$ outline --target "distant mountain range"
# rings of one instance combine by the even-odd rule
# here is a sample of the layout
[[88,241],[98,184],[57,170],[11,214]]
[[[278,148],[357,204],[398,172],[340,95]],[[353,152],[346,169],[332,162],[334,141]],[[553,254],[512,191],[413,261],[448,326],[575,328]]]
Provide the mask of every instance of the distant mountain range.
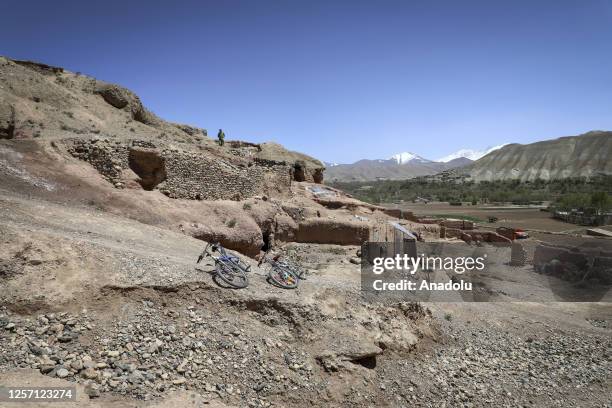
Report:
[[436,174],[442,171],[469,165],[474,160],[502,146],[498,146],[481,151],[462,149],[436,161],[430,160],[411,152],[404,152],[393,155],[388,159],[377,159],[371,160],[363,159],[351,164],[325,163],[327,169],[325,175],[326,181],[365,181],[381,179],[405,179],[420,176]]
[[612,132],[604,131],[592,131],[578,136],[570,136],[523,145],[515,143],[496,146],[481,151],[468,149],[462,149],[435,161],[429,160],[410,152],[395,154],[390,159],[368,160],[360,160],[351,164],[326,164],[325,180],[330,181],[367,181],[381,179],[406,179],[421,176],[433,175],[448,170],[453,170],[476,181],[507,179],[519,179],[524,181],[585,176],[589,177],[599,173],[612,174]]

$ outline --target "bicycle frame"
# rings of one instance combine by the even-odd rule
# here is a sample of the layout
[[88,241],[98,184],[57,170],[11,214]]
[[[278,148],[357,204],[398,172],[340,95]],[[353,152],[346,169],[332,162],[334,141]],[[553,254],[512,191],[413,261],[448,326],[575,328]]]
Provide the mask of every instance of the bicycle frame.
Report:
[[[232,263],[242,268],[247,272],[250,272],[251,267],[242,261],[238,256],[232,255],[227,254],[225,248],[218,243],[208,243],[199,257],[197,263],[199,263],[204,257],[209,256],[217,263]],[[214,254],[215,250],[219,252],[220,256],[215,256]],[[212,251],[209,251],[210,246],[214,247]]]

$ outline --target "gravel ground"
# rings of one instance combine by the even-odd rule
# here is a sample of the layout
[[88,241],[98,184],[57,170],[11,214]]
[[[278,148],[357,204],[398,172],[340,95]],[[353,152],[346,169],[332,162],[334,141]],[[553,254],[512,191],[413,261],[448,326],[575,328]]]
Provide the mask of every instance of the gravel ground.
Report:
[[[538,335],[515,336],[497,329],[466,327],[450,324],[447,333],[451,343],[415,359],[402,361],[408,371],[417,381],[417,386],[409,387],[407,391],[413,390],[412,398],[417,406],[462,406],[466,407],[493,406],[534,406],[607,407],[611,405],[610,380],[612,349],[609,335],[595,335],[582,332],[550,330]],[[397,387],[399,391],[407,392],[404,387]]]
[[608,304],[552,303],[406,304],[369,304],[362,301],[359,291],[359,266],[352,263],[357,248],[307,244],[287,246],[286,251],[305,255],[310,274],[296,291],[284,291],[267,284],[261,271],[256,270],[246,291],[221,290],[206,272],[194,270],[193,263],[203,244],[191,237],[106,214],[42,203],[9,199],[0,202],[4,251],[12,260],[2,281],[0,320],[0,373],[29,368],[50,379],[79,383],[94,402],[112,398],[116,407],[141,401],[157,402],[169,395],[188,391],[231,406],[346,406],[501,407],[538,406],[611,407],[610,359],[612,310]]

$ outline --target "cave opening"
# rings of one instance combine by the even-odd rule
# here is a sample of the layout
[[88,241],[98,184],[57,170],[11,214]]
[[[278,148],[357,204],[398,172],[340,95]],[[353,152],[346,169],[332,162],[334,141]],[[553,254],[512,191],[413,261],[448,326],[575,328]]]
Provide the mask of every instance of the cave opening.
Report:
[[293,180],[298,182],[302,182],[306,180],[305,167],[302,163],[298,162],[296,162],[293,167]]
[[129,167],[140,177],[138,181],[144,190],[152,190],[159,184],[165,180],[167,176],[166,171],[165,160],[156,150],[146,149],[131,149],[129,153],[128,162]]
[[371,355],[350,360],[352,364],[360,365],[368,369],[375,369],[377,364],[376,357],[375,355]]
[[271,249],[272,245],[271,238],[271,233],[268,231],[264,231],[262,234],[263,242],[262,251],[266,252]]

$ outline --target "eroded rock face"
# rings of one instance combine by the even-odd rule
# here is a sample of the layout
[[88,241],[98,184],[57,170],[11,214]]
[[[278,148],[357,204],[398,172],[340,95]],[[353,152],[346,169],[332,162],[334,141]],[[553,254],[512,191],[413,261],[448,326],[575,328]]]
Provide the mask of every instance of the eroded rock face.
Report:
[[138,147],[132,147],[129,151],[128,161],[130,169],[134,171],[140,178],[139,182],[144,190],[152,190],[167,178],[166,171],[165,158],[162,157],[157,149]]
[[180,124],[176,123],[178,124],[174,124],[177,128],[191,136],[199,136],[197,135],[207,136],[207,130],[193,126],[188,125],[184,124]]
[[208,225],[201,224],[191,225],[186,228],[186,232],[195,238],[208,242],[218,242],[226,248],[234,250],[251,257],[257,256],[264,245],[263,237],[260,229],[254,223],[243,220],[239,220],[239,227],[232,227],[212,228]]
[[324,168],[315,168],[313,172],[313,178],[314,182],[318,184],[322,184],[324,179]]
[[294,164],[293,171],[293,180],[299,182],[301,182],[306,181],[306,173],[305,164],[299,161]]
[[60,67],[57,67],[42,63],[33,61],[25,60],[13,60],[13,62],[19,65],[24,66],[37,71],[43,74],[56,74],[64,72],[64,69]]
[[101,95],[107,103],[116,108],[130,112],[133,119],[139,122],[149,125],[157,125],[158,119],[144,107],[138,96],[127,89],[113,84],[103,84],[98,87],[95,92]]
[[98,92],[104,99],[108,103],[118,109],[123,109],[129,104],[131,97],[126,89],[117,86],[109,85],[98,90]]
[[274,143],[263,143],[256,145],[256,151],[252,153],[259,159],[271,162],[281,163],[285,163],[291,166],[292,179],[299,182],[303,181],[319,183],[323,182],[323,172],[325,168],[323,164],[318,160],[304,154],[287,150],[281,145]]
[[15,127],[16,115],[14,107],[6,101],[0,101],[0,139],[10,139],[14,138],[15,132]]

